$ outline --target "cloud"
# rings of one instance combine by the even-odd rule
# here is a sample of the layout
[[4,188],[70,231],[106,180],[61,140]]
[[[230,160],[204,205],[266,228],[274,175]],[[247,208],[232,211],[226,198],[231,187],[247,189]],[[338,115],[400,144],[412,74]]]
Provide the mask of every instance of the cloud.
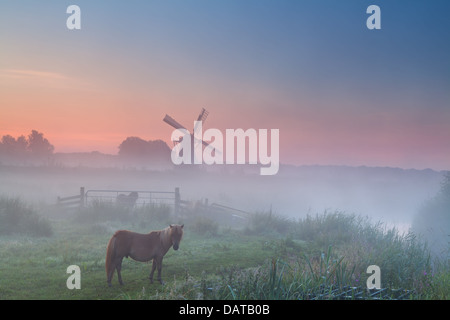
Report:
[[0,69],[0,79],[3,84],[8,84],[21,87],[22,89],[33,87],[56,89],[74,88],[85,89],[92,87],[90,83],[84,79],[71,77],[61,73],[29,69]]
[[36,78],[52,80],[52,79],[57,80],[69,80],[69,78],[64,75],[60,74],[61,73],[47,72],[34,70],[10,69],[4,69],[6,70],[2,70],[1,75],[5,77],[14,78]]

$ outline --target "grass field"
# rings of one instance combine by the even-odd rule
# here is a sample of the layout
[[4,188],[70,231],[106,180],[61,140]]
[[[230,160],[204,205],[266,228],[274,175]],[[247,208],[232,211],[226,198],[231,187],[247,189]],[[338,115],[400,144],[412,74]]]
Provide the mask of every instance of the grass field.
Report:
[[[270,213],[257,213],[238,229],[219,224],[209,217],[201,216],[185,218],[180,221],[170,216],[170,210],[161,206],[137,209],[130,213],[124,213],[109,204],[98,203],[70,214],[47,208],[31,209],[21,200],[3,198],[0,203],[5,208],[6,202],[24,217],[46,213],[46,218],[26,218],[31,231],[35,225],[43,234],[20,229],[10,232],[5,223],[0,236],[0,299],[252,299],[306,299],[322,288],[333,289],[346,286],[365,286],[367,277],[366,268],[370,265],[378,265],[381,269],[382,286],[411,291],[410,299],[448,299],[450,288],[450,270],[448,260],[434,260],[429,254],[425,245],[412,234],[400,234],[394,229],[386,229],[383,225],[358,216],[335,212],[318,215],[295,221]],[[185,234],[178,251],[170,250],[164,258],[162,276],[166,285],[150,284],[148,278],[151,265],[127,259],[123,262],[122,275],[125,285],[119,286],[116,274],[111,288],[107,287],[104,263],[107,243],[115,230],[126,229],[141,232],[165,228],[169,223],[185,223]],[[69,275],[66,271],[69,265],[79,265],[81,272],[81,289],[68,290],[66,284]],[[5,222],[6,213],[0,210]],[[333,296],[324,294],[325,299]]]

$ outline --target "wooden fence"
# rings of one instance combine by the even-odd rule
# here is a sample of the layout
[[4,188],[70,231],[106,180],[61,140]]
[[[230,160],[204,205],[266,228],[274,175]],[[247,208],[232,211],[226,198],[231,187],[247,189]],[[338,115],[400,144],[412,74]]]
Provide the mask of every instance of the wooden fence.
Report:
[[84,206],[85,200],[85,191],[84,187],[80,187],[80,192],[78,195],[66,197],[57,197],[57,205],[62,208],[67,209],[74,209],[79,208]]
[[179,188],[178,187],[173,191],[138,190],[114,190],[110,189],[106,190],[96,190],[92,189],[85,192],[85,204],[89,204],[93,201],[115,202],[119,205],[123,205],[131,207],[138,206],[142,206],[150,204],[163,204],[173,206],[175,213],[178,213],[181,204]]
[[193,201],[181,200],[180,189],[177,187],[172,191],[124,190],[106,190],[102,189],[98,190],[93,189],[85,191],[85,187],[81,187],[78,195],[57,198],[57,205],[62,208],[72,210],[86,206],[96,201],[115,203],[115,204],[130,208],[151,204],[165,204],[173,207],[173,211],[176,216],[186,216],[201,215],[206,216],[223,221],[231,221],[238,223],[249,218],[250,214],[245,211],[216,203],[209,204],[208,199],[201,201]]
[[118,199],[121,197],[127,198],[132,194],[136,194],[136,198],[132,201],[126,201],[130,206],[152,204],[165,204],[173,206],[175,214],[178,214],[183,203],[180,196],[180,191],[178,187],[173,191],[155,191],[117,190],[89,190],[85,191],[85,187],[81,187],[78,195],[63,197],[57,197],[57,205],[62,208],[67,209],[74,209],[83,207],[95,200],[118,203]]

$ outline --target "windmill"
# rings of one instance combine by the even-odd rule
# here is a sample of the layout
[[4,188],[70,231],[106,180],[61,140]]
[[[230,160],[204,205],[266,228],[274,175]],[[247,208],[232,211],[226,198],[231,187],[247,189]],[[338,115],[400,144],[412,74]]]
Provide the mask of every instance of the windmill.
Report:
[[[165,122],[171,126],[176,129],[183,129],[189,132],[186,128],[174,119],[168,115],[166,114],[163,120]],[[210,113],[204,108],[203,107],[197,119],[197,125],[201,120],[204,124],[204,122]],[[198,138],[194,136],[194,132],[195,132],[197,128],[196,126],[191,134],[190,132],[192,144],[191,151],[192,149],[191,155],[192,159],[191,163],[194,163],[193,159],[194,155],[194,145],[195,141],[200,142]],[[212,148],[209,143],[205,142],[206,141],[201,140],[201,143],[206,147]],[[174,145],[175,145],[181,141],[179,140],[175,140],[173,141]],[[213,151],[220,153],[222,153],[218,150],[216,149]]]

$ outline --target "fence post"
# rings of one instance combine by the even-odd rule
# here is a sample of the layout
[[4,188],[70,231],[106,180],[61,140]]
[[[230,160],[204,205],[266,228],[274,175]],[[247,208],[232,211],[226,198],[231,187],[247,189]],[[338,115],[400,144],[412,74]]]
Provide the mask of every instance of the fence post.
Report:
[[179,213],[180,207],[180,194],[179,187],[176,187],[175,190],[175,197],[174,210],[175,216],[178,216],[180,212]]
[[84,187],[80,187],[80,207],[84,207],[85,199],[85,189]]

